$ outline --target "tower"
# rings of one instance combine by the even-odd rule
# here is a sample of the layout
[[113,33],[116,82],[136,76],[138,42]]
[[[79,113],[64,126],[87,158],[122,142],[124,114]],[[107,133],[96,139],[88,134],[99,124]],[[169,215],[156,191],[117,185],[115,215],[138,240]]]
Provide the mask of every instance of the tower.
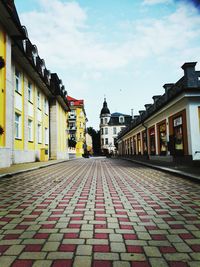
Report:
[[101,110],[100,117],[100,133],[101,151],[104,152],[109,152],[109,138],[108,140],[109,133],[109,129],[108,125],[111,117],[111,114],[109,109],[107,105],[106,98],[104,98],[103,106]]

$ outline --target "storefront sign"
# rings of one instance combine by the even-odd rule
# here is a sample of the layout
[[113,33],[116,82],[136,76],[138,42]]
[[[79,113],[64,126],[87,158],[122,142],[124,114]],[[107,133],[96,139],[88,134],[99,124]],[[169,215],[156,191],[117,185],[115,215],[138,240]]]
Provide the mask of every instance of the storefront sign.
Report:
[[174,127],[176,127],[180,125],[182,125],[182,116],[179,116],[181,117],[176,117],[178,118],[174,119],[173,124],[174,122]]

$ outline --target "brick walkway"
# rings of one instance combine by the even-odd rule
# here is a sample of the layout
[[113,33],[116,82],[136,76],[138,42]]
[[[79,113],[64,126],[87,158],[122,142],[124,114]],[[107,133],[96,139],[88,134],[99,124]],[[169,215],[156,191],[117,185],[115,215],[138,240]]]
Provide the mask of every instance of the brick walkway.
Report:
[[135,165],[129,162],[109,159],[81,159],[51,166],[0,180],[0,267],[39,267],[64,267],[68,266],[79,267],[85,267],[89,266],[96,267],[126,267],[130,266],[139,267],[153,266],[157,267],[168,266],[173,267],[200,266],[200,185],[162,172]]

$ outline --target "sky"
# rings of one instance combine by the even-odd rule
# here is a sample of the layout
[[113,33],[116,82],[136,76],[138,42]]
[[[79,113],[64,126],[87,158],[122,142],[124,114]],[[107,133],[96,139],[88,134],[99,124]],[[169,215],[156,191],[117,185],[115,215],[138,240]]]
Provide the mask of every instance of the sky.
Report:
[[[164,91],[163,84],[177,82],[183,75],[182,64],[192,61],[200,62],[200,5],[198,0],[189,1],[183,0],[77,0],[73,1],[65,0],[14,0],[22,25],[26,26],[30,41],[37,46],[40,57],[44,59],[47,67],[52,73],[56,72],[63,83],[69,95],[78,99],[84,99],[86,112],[88,120],[87,127],[99,128],[99,116],[105,96],[111,113],[118,112],[131,115],[131,108],[136,116],[139,110],[143,110],[145,104],[153,102],[152,95],[162,95]],[[196,68],[200,70],[199,62]]]

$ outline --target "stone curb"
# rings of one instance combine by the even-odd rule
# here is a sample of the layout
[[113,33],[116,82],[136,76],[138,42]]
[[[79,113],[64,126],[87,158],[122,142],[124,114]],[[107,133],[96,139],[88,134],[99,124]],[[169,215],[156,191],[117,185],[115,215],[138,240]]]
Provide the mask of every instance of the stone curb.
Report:
[[6,178],[11,177],[15,175],[27,172],[36,170],[38,169],[47,167],[61,163],[68,162],[68,161],[77,160],[77,158],[73,158],[75,159],[69,159],[60,161],[47,164],[34,167],[26,169],[23,169],[21,170],[8,173],[0,174],[0,179],[2,178]]
[[180,176],[184,178],[189,178],[196,181],[200,181],[200,176],[193,174],[185,172],[178,170],[177,170],[167,167],[160,166],[149,163],[144,162],[132,159],[125,158],[121,158],[121,159],[133,162],[137,164],[145,166],[162,171],[174,174],[175,175]]

